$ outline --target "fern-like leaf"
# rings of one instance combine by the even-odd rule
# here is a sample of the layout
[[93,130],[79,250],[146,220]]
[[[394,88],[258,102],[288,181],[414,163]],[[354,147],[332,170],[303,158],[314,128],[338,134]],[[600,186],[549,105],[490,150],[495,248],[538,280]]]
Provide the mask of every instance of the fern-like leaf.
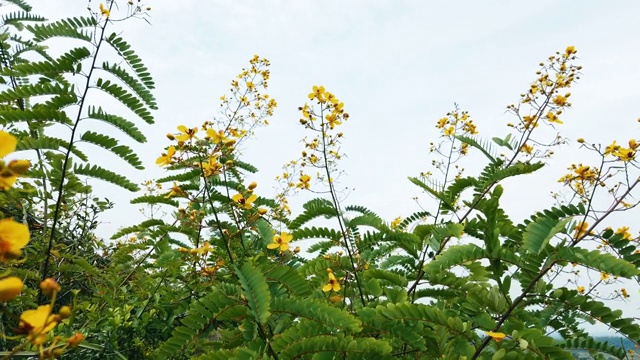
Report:
[[57,37],[64,37],[82,40],[88,42],[92,42],[92,33],[82,28],[94,28],[97,24],[95,17],[74,17],[72,18],[68,18],[46,24],[29,25],[26,27],[34,36],[34,41],[41,43],[46,40]]
[[541,254],[548,245],[550,241],[556,234],[565,229],[566,225],[572,218],[558,219],[553,219],[546,217],[539,217],[535,221],[528,224],[523,235],[523,244],[525,249],[535,254]]
[[196,340],[203,332],[217,321],[218,316],[227,309],[237,305],[235,301],[221,293],[218,289],[214,288],[211,292],[202,298],[193,302],[190,307],[188,314],[182,321],[183,326],[179,326],[174,329],[171,337],[165,342],[152,354],[154,359],[167,359],[182,354],[192,342]]
[[235,266],[235,272],[244,291],[244,294],[247,299],[250,312],[257,322],[261,324],[265,323],[270,315],[270,309],[271,295],[270,295],[266,280],[261,270],[255,267],[250,262],[246,262],[240,267]]
[[91,131],[86,131],[81,136],[80,140],[99,146],[113,153],[134,167],[139,170],[143,170],[144,167],[137,155],[130,147],[123,145],[119,145],[118,140],[107,135],[101,134]]
[[142,83],[133,76],[128,73],[125,69],[117,65],[108,63],[109,62],[103,62],[102,66],[102,70],[107,72],[120,79],[124,83],[139,97],[144,101],[148,107],[156,111],[157,107],[156,99],[148,88]]
[[115,33],[113,33],[106,38],[107,43],[111,45],[128,64],[134,71],[136,75],[145,86],[149,89],[154,89],[155,85],[147,68],[143,65],[142,61],[132,49],[130,45],[122,38]]
[[119,186],[132,192],[139,191],[139,186],[129,180],[124,176],[115,173],[111,171],[96,165],[84,164],[86,165],[76,165],[74,168],[74,173],[77,175],[82,175],[99,179]]
[[147,108],[138,98],[122,87],[107,80],[99,78],[96,82],[95,86],[113,97],[119,101],[142,119],[149,124],[153,124],[155,120]]
[[88,117],[99,120],[103,121],[117,128],[132,138],[140,143],[146,142],[146,137],[138,128],[134,123],[122,117],[110,114],[103,111],[101,107],[90,106],[88,112]]

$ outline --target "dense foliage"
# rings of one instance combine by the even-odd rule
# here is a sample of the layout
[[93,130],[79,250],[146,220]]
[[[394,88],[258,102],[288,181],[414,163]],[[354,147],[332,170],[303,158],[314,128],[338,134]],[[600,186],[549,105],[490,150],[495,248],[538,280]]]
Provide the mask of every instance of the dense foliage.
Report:
[[[137,1],[105,1],[87,16],[51,21],[33,13],[23,0],[3,1],[15,10],[2,14],[0,40],[0,188],[0,241],[2,322],[1,355],[80,359],[181,359],[393,359],[572,359],[571,351],[579,349],[624,358],[632,350],[597,341],[584,330],[585,323],[601,322],[634,343],[640,342],[640,324],[604,299],[628,300],[629,291],[619,286],[621,279],[637,283],[640,274],[638,240],[627,227],[612,229],[605,226],[612,214],[636,210],[639,178],[636,139],[602,146],[577,139],[583,149],[597,153],[602,162],[595,165],[573,164],[561,179],[571,197],[544,211],[534,211],[523,223],[515,223],[501,205],[505,179],[536,173],[564,140],[554,132],[565,110],[571,107],[569,89],[581,75],[573,45],[541,62],[535,80],[514,105],[507,106],[515,120],[505,138],[483,139],[468,113],[457,108],[436,122],[442,136],[431,145],[434,170],[408,179],[437,201],[438,206],[387,222],[367,207],[345,204],[335,187],[344,136],[339,127],[350,118],[343,102],[322,86],[314,86],[296,121],[310,132],[299,157],[287,164],[278,180],[282,191],[272,199],[260,195],[260,186],[244,179],[258,169],[242,160],[238,149],[273,113],[278,103],[265,92],[270,78],[269,61],[256,55],[231,83],[230,93],[221,98],[219,116],[196,126],[180,125],[155,165],[167,168],[167,176],[137,186],[122,168],[144,169],[144,165],[126,141],[146,142],[141,126],[154,123],[154,83],[146,66],[120,33],[119,21],[144,17],[149,8]],[[140,194],[131,203],[146,208],[147,220],[123,229],[105,241],[95,234],[100,213],[114,205],[93,190],[86,178],[94,178]],[[303,191],[320,196],[306,203],[300,214],[292,215],[287,199]],[[480,174],[467,175],[460,164],[472,154],[485,163]],[[93,101],[95,92],[118,101],[124,108],[110,110]],[[120,165],[107,165],[95,158],[94,146],[122,160]],[[61,39],[66,47],[56,55],[48,44]],[[302,239],[312,243],[305,252],[291,244]],[[590,281],[584,274],[597,274],[599,281]],[[604,296],[597,288],[616,289]]]

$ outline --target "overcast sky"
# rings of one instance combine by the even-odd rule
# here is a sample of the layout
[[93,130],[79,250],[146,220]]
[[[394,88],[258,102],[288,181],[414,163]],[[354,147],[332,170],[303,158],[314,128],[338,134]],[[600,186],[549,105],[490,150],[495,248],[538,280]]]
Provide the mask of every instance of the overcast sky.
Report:
[[[570,163],[588,160],[591,155],[578,149],[577,138],[608,144],[615,139],[623,142],[640,133],[636,120],[640,115],[640,49],[638,45],[640,1],[540,1],[532,2],[510,1],[300,1],[161,1],[149,1],[151,25],[136,19],[115,25],[144,61],[156,80],[159,108],[154,126],[143,126],[150,143],[135,148],[149,169],[138,173],[123,165],[121,169],[140,181],[163,175],[153,162],[168,143],[164,135],[180,125],[197,126],[217,113],[219,97],[228,92],[230,81],[255,53],[272,61],[269,92],[280,104],[269,127],[260,129],[244,150],[247,159],[261,170],[249,179],[259,181],[258,194],[273,196],[273,177],[281,172],[281,165],[300,155],[302,132],[297,108],[305,102],[312,85],[323,85],[343,101],[351,119],[341,128],[345,135],[342,185],[353,189],[346,203],[367,206],[388,220],[419,210],[411,198],[419,195],[423,206],[433,211],[435,203],[405,179],[429,169],[428,142],[437,141],[436,121],[453,108],[454,102],[472,115],[482,136],[506,136],[508,129],[505,124],[516,119],[505,113],[505,106],[515,102],[534,79],[539,62],[570,44],[577,48],[583,78],[571,89],[573,108],[563,116],[562,134],[572,140],[540,174],[505,183],[505,205],[517,221],[554,203],[548,193],[559,188],[557,181]],[[133,196],[108,186],[110,198],[118,202],[117,209],[103,216],[105,234],[135,223],[136,209],[126,203]],[[33,1],[34,11],[51,19],[86,14],[86,2],[75,0]],[[90,5],[95,10],[100,2],[94,0]],[[635,235],[639,229],[630,224]]]

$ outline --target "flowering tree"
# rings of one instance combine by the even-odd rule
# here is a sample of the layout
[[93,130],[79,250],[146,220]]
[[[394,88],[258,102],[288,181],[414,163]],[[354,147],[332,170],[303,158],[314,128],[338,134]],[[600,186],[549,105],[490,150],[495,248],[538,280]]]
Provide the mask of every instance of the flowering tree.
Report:
[[[637,139],[619,140],[603,148],[579,138],[580,146],[601,156],[600,164],[573,164],[561,179],[570,199],[557,195],[558,204],[516,224],[502,206],[503,180],[537,172],[564,139],[546,134],[562,124],[563,112],[571,107],[569,89],[580,76],[575,47],[570,46],[541,63],[534,82],[509,109],[515,120],[504,138],[482,139],[469,113],[456,108],[435,123],[442,136],[431,144],[433,169],[408,179],[437,201],[438,206],[387,222],[367,207],[345,204],[336,188],[340,172],[342,124],[350,119],[343,102],[322,86],[314,86],[301,107],[299,123],[308,133],[299,154],[276,179],[281,191],[272,199],[260,195],[261,184],[244,180],[258,169],[242,160],[239,150],[273,114],[278,104],[267,92],[270,76],[268,60],[255,55],[230,84],[230,92],[220,98],[219,115],[200,124],[184,124],[166,135],[169,142],[154,164],[168,170],[165,177],[142,184],[143,192],[131,203],[145,205],[146,220],[112,234],[113,243],[100,240],[94,233],[96,216],[111,206],[80,179],[91,176],[136,192],[140,188],[123,175],[104,168],[81,150],[81,143],[99,146],[139,169],[143,165],[132,150],[110,135],[79,130],[78,123],[99,120],[112,126],[115,133],[143,143],[145,139],[136,122],[87,103],[87,93],[98,89],[123,103],[134,120],[152,123],[154,83],[144,65],[121,37],[107,34],[115,24],[114,0],[99,5],[90,16],[51,22],[32,14],[27,4],[14,0],[20,11],[3,17],[3,25],[13,31],[27,30],[31,37],[3,36],[1,107],[0,158],[21,150],[19,159],[0,160],[0,258],[4,269],[0,285],[3,320],[2,355],[78,358],[319,359],[347,358],[572,359],[570,350],[582,349],[624,358],[628,351],[595,340],[583,329],[586,322],[600,322],[635,342],[640,341],[640,324],[602,301],[601,289],[612,289],[610,297],[626,301],[630,291],[618,285],[621,279],[638,280],[640,253],[628,226],[612,230],[605,225],[613,213],[635,210],[634,192],[638,184]],[[60,36],[81,43],[57,59],[48,55],[44,43]],[[301,192],[316,194],[295,217],[287,199]],[[462,163],[474,154],[485,162],[477,176],[466,175]],[[127,66],[96,60],[108,44]],[[124,18],[142,17],[149,8],[128,1]],[[51,124],[70,130],[66,139],[50,136]],[[302,240],[314,240],[307,251],[293,245]],[[582,274],[596,272],[601,281],[588,282]],[[86,81],[81,90],[69,84],[76,77]],[[43,57],[36,61],[21,56],[27,51]],[[610,201],[606,208],[600,208],[596,197]],[[24,160],[28,150],[34,161]],[[103,73],[119,80],[102,79]]]

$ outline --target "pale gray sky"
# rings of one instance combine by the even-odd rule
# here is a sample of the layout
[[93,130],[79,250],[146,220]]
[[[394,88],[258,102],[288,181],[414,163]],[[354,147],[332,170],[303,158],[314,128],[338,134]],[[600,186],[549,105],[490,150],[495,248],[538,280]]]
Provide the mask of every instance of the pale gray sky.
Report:
[[[351,117],[341,130],[346,134],[343,149],[347,156],[341,164],[346,173],[341,185],[354,189],[346,203],[365,205],[389,220],[418,210],[410,198],[420,195],[423,206],[430,208],[435,204],[405,179],[429,168],[428,143],[438,139],[434,123],[457,103],[474,118],[481,136],[506,136],[506,123],[516,119],[505,113],[505,106],[514,102],[535,78],[538,63],[568,45],[577,46],[583,77],[572,89],[573,110],[566,111],[560,131],[572,141],[582,136],[590,142],[610,143],[614,139],[625,142],[634,134],[639,134],[640,100],[640,49],[638,45],[640,1],[559,1],[377,1],[373,0],[275,1],[162,1],[149,1],[151,27],[143,21],[132,20],[116,25],[149,67],[156,82],[159,107],[155,125],[143,127],[150,143],[135,148],[149,169],[137,173],[122,163],[122,169],[139,181],[160,177],[163,173],[153,162],[167,144],[165,133],[174,132],[177,125],[197,126],[217,113],[219,97],[228,91],[230,81],[255,53],[272,61],[269,92],[280,104],[269,127],[260,129],[245,149],[246,159],[261,170],[251,180],[259,181],[259,194],[272,195],[273,177],[281,172],[280,166],[300,154],[303,129],[298,125],[299,111],[313,85],[323,85],[341,99]],[[590,158],[574,142],[558,151],[558,155],[542,173],[505,184],[505,205],[517,221],[552,204],[549,192],[560,188],[556,182],[569,164]],[[103,216],[105,234],[112,234],[117,228],[134,224],[137,211],[126,202],[132,196],[107,185],[110,198],[119,202],[116,209]],[[33,1],[34,11],[52,19],[86,13],[86,1],[73,0]],[[94,0],[90,6],[97,9],[99,2]]]

